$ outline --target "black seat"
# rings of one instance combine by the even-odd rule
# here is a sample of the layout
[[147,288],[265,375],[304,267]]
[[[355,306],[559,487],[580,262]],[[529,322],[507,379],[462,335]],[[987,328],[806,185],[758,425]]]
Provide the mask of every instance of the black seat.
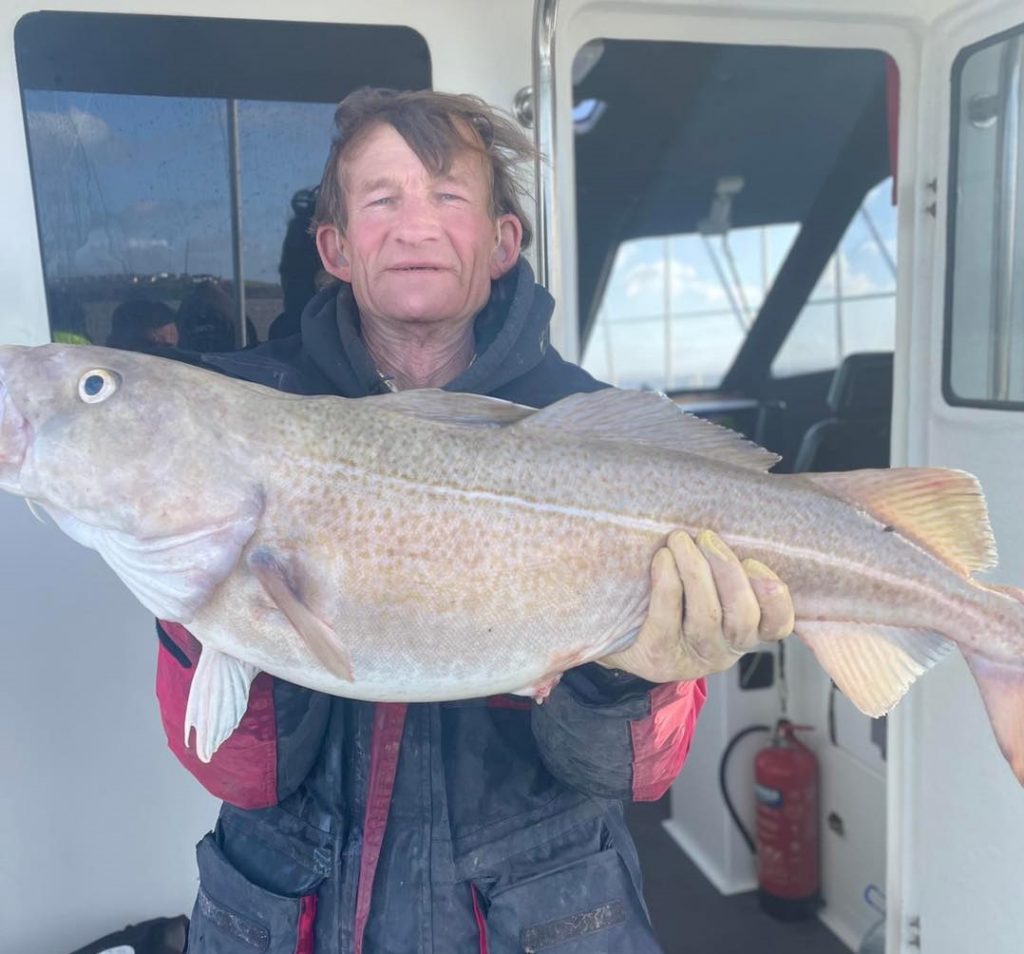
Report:
[[834,374],[827,399],[832,416],[812,426],[804,436],[794,462],[793,471],[841,471],[864,468],[884,468],[889,466],[890,424],[892,408],[893,353],[853,353],[844,359]]

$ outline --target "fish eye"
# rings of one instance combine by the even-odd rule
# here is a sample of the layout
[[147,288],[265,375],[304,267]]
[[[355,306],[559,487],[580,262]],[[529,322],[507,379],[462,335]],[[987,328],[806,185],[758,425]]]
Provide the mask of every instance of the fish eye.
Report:
[[119,380],[117,375],[109,370],[101,369],[94,369],[86,372],[81,376],[78,386],[78,395],[83,402],[91,404],[102,402],[114,394],[118,388]]

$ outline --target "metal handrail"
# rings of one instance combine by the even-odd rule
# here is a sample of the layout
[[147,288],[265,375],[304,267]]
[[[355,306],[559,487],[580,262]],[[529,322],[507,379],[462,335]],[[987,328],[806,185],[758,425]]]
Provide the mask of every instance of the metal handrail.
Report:
[[560,271],[557,264],[557,226],[554,213],[556,205],[556,139],[554,45],[558,0],[535,0],[533,41],[534,45],[533,74],[534,127],[535,142],[539,155],[535,165],[536,215],[536,272],[538,282],[549,289],[558,301]]

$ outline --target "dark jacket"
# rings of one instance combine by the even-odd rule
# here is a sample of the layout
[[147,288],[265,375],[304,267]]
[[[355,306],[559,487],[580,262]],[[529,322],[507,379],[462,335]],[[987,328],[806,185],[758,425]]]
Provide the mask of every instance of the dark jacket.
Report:
[[[704,695],[703,681],[659,686],[591,664],[569,671],[542,705],[512,696],[433,704],[371,704],[318,694],[261,674],[254,683],[244,721],[206,766],[181,744],[184,706],[199,645],[180,625],[162,623],[158,692],[170,747],[206,787],[225,801],[216,830],[198,845],[200,888],[190,934],[190,954],[295,954],[314,950],[319,954],[498,954],[551,948],[559,954],[658,952],[642,899],[639,868],[618,800],[660,798],[681,767]],[[547,341],[553,303],[524,262],[494,287],[491,301],[475,322],[477,359],[447,388],[489,394],[537,407],[602,384],[561,358]],[[359,397],[386,389],[359,337],[358,315],[348,285],[334,285],[320,292],[305,309],[301,335],[235,354],[204,356],[203,363],[235,376],[295,392]]]

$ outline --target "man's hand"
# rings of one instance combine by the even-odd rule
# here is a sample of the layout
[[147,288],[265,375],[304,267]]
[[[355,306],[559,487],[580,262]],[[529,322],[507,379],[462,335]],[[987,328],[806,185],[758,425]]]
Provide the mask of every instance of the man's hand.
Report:
[[727,669],[760,641],[777,640],[793,632],[794,608],[787,585],[759,560],[740,560],[716,533],[707,529],[698,534],[695,541],[684,531],[673,532],[651,562],[652,587],[648,615],[635,641],[627,649],[596,661],[606,667],[624,670],[653,682],[689,680]]

